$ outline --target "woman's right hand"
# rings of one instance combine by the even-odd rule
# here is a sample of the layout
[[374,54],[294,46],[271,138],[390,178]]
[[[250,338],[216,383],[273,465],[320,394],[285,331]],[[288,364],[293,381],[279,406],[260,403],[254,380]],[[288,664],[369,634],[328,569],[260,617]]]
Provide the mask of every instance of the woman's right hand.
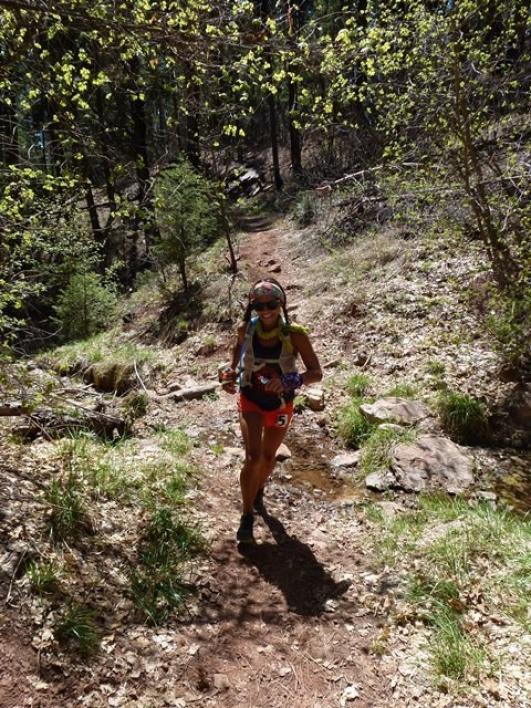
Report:
[[236,372],[231,366],[226,366],[219,369],[218,374],[218,378],[221,384],[222,389],[228,393],[232,394],[236,393],[236,382],[237,376]]

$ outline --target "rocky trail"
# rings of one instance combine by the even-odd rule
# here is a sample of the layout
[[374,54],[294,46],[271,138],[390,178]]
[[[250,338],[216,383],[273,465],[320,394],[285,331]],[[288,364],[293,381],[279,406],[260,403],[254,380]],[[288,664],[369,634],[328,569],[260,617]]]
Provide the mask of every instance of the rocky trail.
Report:
[[[343,401],[341,360],[346,356],[361,372],[369,369],[382,387],[396,381],[396,373],[418,370],[420,345],[412,337],[417,323],[411,317],[406,340],[372,347],[377,334],[390,328],[379,320],[381,308],[367,323],[367,305],[360,293],[347,291],[338,317],[337,304],[318,254],[313,261],[304,240],[285,222],[249,216],[240,245],[240,264],[248,282],[267,274],[279,278],[288,291],[288,312],[299,322],[310,325],[314,347],[325,369],[324,393],[327,403],[324,411],[303,410],[296,415],[265,496],[265,511],[255,523],[256,545],[239,549],[234,540],[240,509],[239,472],[243,457],[235,398],[225,393],[179,403],[160,398],[151,406],[139,435],[141,448],[147,455],[156,444],[152,431],[156,425],[183,429],[194,444],[191,455],[200,473],[197,486],[187,495],[208,542],[208,551],[194,571],[193,581],[197,591],[180,614],[159,627],[130,622],[130,608],[110,591],[118,573],[108,567],[109,587],[93,585],[90,597],[107,606],[108,616],[101,652],[87,663],[48,662],[44,668],[28,623],[22,619],[29,610],[17,592],[16,567],[3,577],[1,592],[7,600],[0,616],[0,631],[7,668],[0,682],[0,707],[29,706],[171,706],[276,707],[318,708],[347,707],[490,705],[494,689],[461,699],[434,690],[422,641],[427,631],[422,622],[390,631],[389,618],[401,601],[396,591],[406,571],[382,567],[373,554],[381,533],[364,511],[369,506],[387,519],[415,507],[415,498],[403,495],[376,496],[353,473],[358,453],[347,453],[333,434],[331,409]],[[173,374],[187,385],[192,361],[200,359],[197,378],[212,378],[230,340],[228,333],[214,352],[197,356],[201,334],[175,366]],[[511,459],[521,485],[529,484],[527,452],[476,449],[476,468],[507,469]],[[13,485],[3,494],[6,509],[15,498],[27,512],[23,496],[35,488],[12,472]],[[517,673],[514,686],[497,692],[496,705],[523,706],[521,673]],[[69,549],[79,566],[106,563],[106,552],[87,543],[85,556]],[[36,470],[46,469],[47,441],[41,442],[25,461]],[[129,537],[118,532],[109,538],[116,554],[126,553]],[[425,435],[443,435],[429,416],[419,423]],[[42,640],[42,605],[35,601],[30,610]],[[512,626],[500,639],[505,648],[515,641]],[[22,461],[4,458],[3,465],[13,471]],[[24,535],[11,525],[11,538]],[[383,284],[375,297],[387,298]],[[113,514],[114,507],[107,502],[106,513]],[[457,356],[456,367],[466,365]]]

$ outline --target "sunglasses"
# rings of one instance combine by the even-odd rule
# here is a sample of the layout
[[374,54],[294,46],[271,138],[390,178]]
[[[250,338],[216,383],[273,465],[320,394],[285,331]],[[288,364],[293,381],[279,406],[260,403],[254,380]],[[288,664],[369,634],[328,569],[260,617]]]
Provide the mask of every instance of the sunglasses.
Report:
[[272,300],[270,301],[253,303],[252,308],[257,311],[262,311],[266,309],[270,310],[274,310],[278,308],[280,304],[278,300]]

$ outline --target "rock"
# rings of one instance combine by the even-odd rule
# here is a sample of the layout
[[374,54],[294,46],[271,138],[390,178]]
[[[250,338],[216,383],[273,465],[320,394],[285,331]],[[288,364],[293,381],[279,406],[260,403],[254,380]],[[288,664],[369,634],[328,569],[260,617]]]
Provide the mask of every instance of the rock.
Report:
[[134,384],[134,368],[133,364],[126,364],[104,361],[93,364],[85,371],[84,378],[85,382],[92,384],[96,390],[104,392],[115,392],[122,394],[128,391]]
[[380,472],[382,471],[370,473],[365,480],[365,484],[367,488],[377,491],[384,491],[397,484],[394,475],[389,471]]
[[356,451],[337,455],[331,460],[330,465],[334,468],[345,468],[357,466],[360,460],[361,456],[361,450]]
[[213,677],[213,682],[215,687],[219,690],[226,690],[230,687],[230,683],[228,677],[224,674],[216,673]]
[[282,461],[288,459],[292,457],[291,451],[289,449],[285,444],[281,444],[277,451],[276,456],[276,460],[278,461]]
[[359,409],[368,421],[374,423],[391,423],[408,425],[412,425],[429,416],[429,412],[426,406],[422,402],[403,398],[390,397],[380,399],[372,404],[362,404]]
[[318,412],[324,410],[325,404],[324,392],[322,388],[314,387],[310,387],[305,393],[306,405],[313,411]]
[[444,489],[452,494],[461,492],[473,483],[473,459],[458,446],[447,438],[427,435],[419,437],[415,443],[399,443],[392,451],[391,471],[397,485],[407,491],[413,491],[417,492],[429,489]]
[[444,538],[449,533],[452,531],[463,531],[463,533],[467,526],[466,520],[460,519],[456,519],[452,521],[438,524],[437,525],[426,530],[417,543],[417,547],[421,549],[427,548],[440,539]]
[[282,269],[281,266],[281,264],[277,263],[275,263],[268,268],[268,272],[273,273],[280,273]]

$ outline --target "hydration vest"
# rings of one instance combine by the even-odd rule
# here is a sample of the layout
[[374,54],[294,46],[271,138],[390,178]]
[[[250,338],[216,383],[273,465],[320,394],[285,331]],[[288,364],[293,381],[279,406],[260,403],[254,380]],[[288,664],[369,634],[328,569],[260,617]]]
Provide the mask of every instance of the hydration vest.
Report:
[[251,386],[251,378],[253,373],[258,371],[267,364],[278,364],[283,374],[296,372],[296,358],[291,340],[290,333],[293,332],[305,333],[305,329],[298,325],[289,325],[282,321],[279,338],[282,344],[281,352],[278,358],[270,359],[255,356],[253,345],[253,339],[259,319],[259,317],[252,317],[247,326],[240,357],[238,382],[241,388],[247,386]]

